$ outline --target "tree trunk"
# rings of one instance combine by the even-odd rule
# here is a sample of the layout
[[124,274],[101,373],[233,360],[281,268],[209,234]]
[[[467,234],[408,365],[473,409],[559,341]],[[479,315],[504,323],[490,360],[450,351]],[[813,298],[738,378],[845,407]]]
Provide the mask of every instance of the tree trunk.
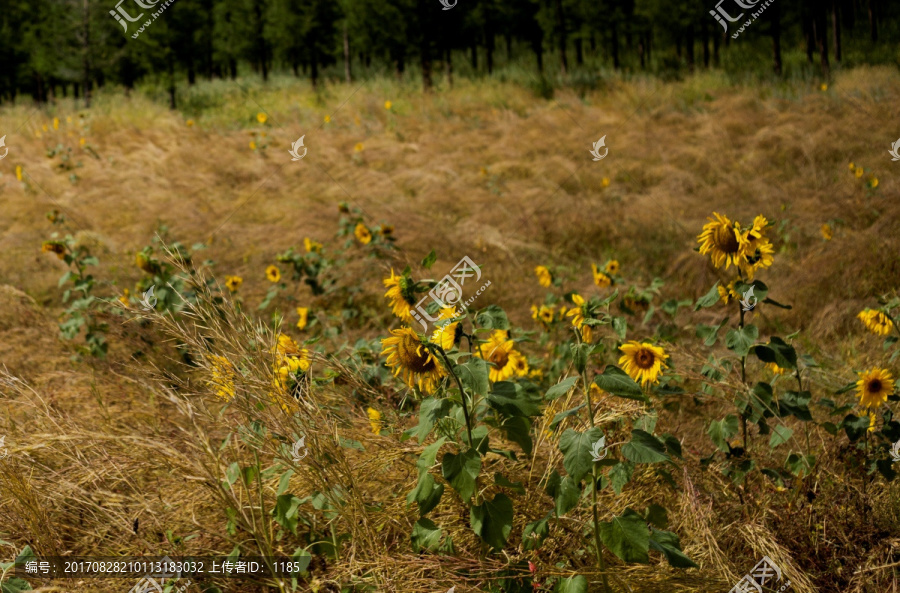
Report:
[[703,56],[704,68],[708,69],[710,65],[710,60],[709,37],[707,25],[707,22],[704,18],[701,22],[701,38],[702,42]]
[[488,25],[485,32],[486,40],[486,64],[489,76],[492,75],[493,69],[493,58],[495,46],[494,34],[492,25]]
[[85,108],[90,108],[91,100],[91,83],[90,74],[91,70],[90,55],[90,21],[89,0],[83,0],[83,31],[82,48],[83,54],[82,58],[84,99]]
[[638,51],[641,71],[645,69],[645,54],[644,37],[641,33],[638,44]]
[[693,71],[695,67],[695,63],[694,32],[693,25],[690,25],[687,30],[686,35],[686,56],[689,69]]
[[263,0],[254,0],[254,11],[256,22],[256,41],[256,45],[257,61],[262,73],[263,81],[268,81],[268,68],[266,56],[266,44],[264,35]]
[[820,64],[823,76],[828,77],[830,68],[828,55],[827,32],[827,15],[825,6],[819,5],[816,8],[814,31],[815,30],[816,44],[820,57]]
[[773,67],[776,75],[781,76],[783,69],[782,63],[781,42],[780,38],[781,31],[780,6],[777,2],[768,6],[767,10],[771,11],[770,15],[771,21],[771,33],[773,48]]
[[878,38],[877,19],[876,8],[876,4],[877,0],[868,0],[868,15],[870,27],[870,35],[872,43],[876,43]]
[[583,63],[583,59],[582,40],[580,37],[576,37],[574,41],[576,54],[576,64],[580,67]]
[[568,67],[566,53],[566,47],[567,43],[565,25],[565,20],[562,2],[562,0],[556,0],[558,36],[558,45],[560,53],[561,65],[561,71],[564,76],[567,72]]
[[611,53],[613,61],[614,69],[617,70],[620,68],[619,56],[618,25],[617,21],[614,17],[611,27]]
[[840,24],[840,4],[839,0],[832,0],[832,21],[833,37],[835,61],[839,64],[842,60],[841,26]]
[[445,60],[447,76],[448,84],[449,88],[453,88],[453,74],[452,53],[449,45],[445,50]]
[[718,67],[720,63],[720,45],[721,39],[728,33],[719,34],[717,29],[712,36],[713,46],[713,66]]
[[313,89],[317,89],[319,74],[318,55],[317,48],[313,44],[310,63],[311,61],[311,81]]
[[345,73],[345,79],[348,84],[352,83],[349,39],[347,25],[345,21],[343,29],[343,45]]
[[531,40],[532,48],[533,52],[535,53],[538,71],[543,74],[543,52],[542,33],[538,32],[537,34],[533,36]]
[[174,52],[170,47],[167,52],[167,66],[169,82],[169,88],[168,88],[170,100],[170,110],[176,110],[176,86],[174,72]]

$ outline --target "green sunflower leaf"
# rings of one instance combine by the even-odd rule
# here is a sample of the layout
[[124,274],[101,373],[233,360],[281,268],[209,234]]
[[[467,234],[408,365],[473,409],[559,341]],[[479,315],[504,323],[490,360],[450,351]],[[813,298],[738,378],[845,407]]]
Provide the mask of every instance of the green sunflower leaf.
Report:
[[720,298],[718,291],[719,282],[717,281],[706,295],[697,300],[694,309],[696,311],[702,308],[712,307],[719,302]]
[[588,589],[587,579],[582,574],[559,580],[554,590],[554,593],[587,593]]
[[553,400],[566,394],[576,383],[580,377],[576,375],[565,379],[552,387],[546,392],[545,397],[548,400]]
[[421,265],[426,269],[430,269],[436,260],[436,252],[432,249],[430,253],[422,260]]
[[596,426],[584,432],[580,433],[570,428],[563,432],[560,438],[559,446],[564,455],[563,462],[564,468],[576,483],[580,482],[584,476],[592,470],[593,464],[592,448],[594,443],[604,436],[601,429]]
[[602,541],[619,558],[626,562],[649,563],[648,551],[650,546],[650,533],[646,521],[637,513],[629,508],[620,517],[614,517],[612,521],[599,523],[599,529]]
[[503,548],[511,531],[513,519],[513,503],[505,494],[499,493],[490,501],[486,501],[481,505],[473,506],[470,511],[470,520],[473,531],[486,543],[494,548],[499,549]]
[[438,548],[442,535],[442,530],[431,520],[425,517],[421,517],[414,525],[411,536],[412,547],[415,552],[419,552],[423,550],[434,551]]
[[483,395],[487,393],[490,387],[489,382],[489,367],[487,362],[481,358],[473,357],[465,363],[457,366],[455,369],[461,383],[466,391],[473,395]]
[[732,438],[738,433],[739,427],[739,420],[737,416],[733,415],[728,415],[724,419],[717,421],[712,421],[707,432],[713,442],[719,450],[726,453],[731,451],[727,441]]
[[665,461],[669,459],[664,443],[648,432],[635,428],[632,432],[632,439],[622,447],[622,455],[634,463],[655,463]]
[[767,345],[757,345],[754,349],[755,355],[762,361],[766,363],[773,363],[782,368],[794,370],[797,368],[797,354],[795,349],[780,338],[776,337],[772,337]]
[[751,347],[758,337],[758,328],[752,324],[740,329],[733,329],[729,330],[726,336],[726,347],[735,352],[738,356],[743,357],[748,355]]
[[778,425],[773,428],[769,442],[770,447],[774,448],[788,441],[793,434],[793,430],[783,425]]
[[573,416],[577,414],[580,410],[586,406],[586,403],[583,403],[578,406],[574,408],[561,412],[557,413],[554,417],[549,426],[549,430],[554,431],[558,426],[565,418]]
[[651,528],[650,539],[650,547],[664,555],[671,566],[678,568],[700,568],[681,551],[680,539],[675,533]]
[[477,478],[481,469],[481,458],[477,450],[471,449],[458,455],[447,452],[442,459],[442,475],[447,481],[459,494],[463,501],[467,503],[474,493]]
[[491,329],[508,330],[510,326],[507,316],[503,309],[496,305],[490,305],[479,312],[476,318],[476,322],[482,329]]
[[646,397],[644,396],[640,387],[630,376],[617,366],[613,365],[607,365],[602,374],[595,376],[594,383],[601,389],[619,397],[641,401],[646,401]]
[[557,516],[564,516],[568,511],[577,506],[581,493],[578,483],[571,478],[571,476],[566,476],[561,481],[555,497],[555,508]]
[[408,494],[407,499],[407,504],[417,502],[420,516],[424,516],[436,507],[439,503],[444,491],[444,485],[436,482],[430,473],[424,472],[420,477],[415,489]]
[[612,467],[608,475],[611,484],[616,495],[620,495],[625,486],[631,479],[635,468],[634,464],[628,461],[623,461]]

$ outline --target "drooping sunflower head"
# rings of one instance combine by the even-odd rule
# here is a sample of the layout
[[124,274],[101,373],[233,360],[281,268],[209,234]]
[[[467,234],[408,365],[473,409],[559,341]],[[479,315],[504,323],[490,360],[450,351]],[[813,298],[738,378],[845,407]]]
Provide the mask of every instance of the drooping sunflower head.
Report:
[[893,323],[890,317],[880,310],[870,309],[866,309],[858,314],[857,318],[861,320],[867,329],[874,334],[882,336],[887,336],[893,328]]
[[778,366],[775,362],[766,363],[765,367],[775,375],[781,375],[789,373],[789,369]]
[[608,274],[615,275],[619,273],[620,267],[618,260],[610,260],[605,264],[605,269]]
[[572,325],[578,329],[581,329],[584,324],[585,318],[585,300],[579,295],[574,292],[571,296],[571,300],[576,306],[570,309],[566,314],[567,317],[572,317]]
[[435,391],[441,378],[445,373],[439,361],[426,347],[415,331],[406,327],[391,330],[392,337],[382,339],[383,350],[382,355],[387,356],[386,365],[392,368],[394,375],[399,377],[411,388],[417,386],[421,391],[429,394]]
[[312,240],[308,238],[304,238],[304,247],[307,253],[313,252],[316,253],[321,253],[322,244]]
[[354,234],[356,238],[361,244],[366,245],[370,243],[372,239],[372,235],[370,231],[364,224],[360,222],[356,226],[354,230]]
[[298,321],[296,325],[297,329],[304,330],[307,325],[308,321],[308,317],[309,309],[306,307],[298,307],[296,309],[298,316]]
[[415,283],[412,278],[405,274],[399,276],[395,275],[392,268],[390,277],[383,280],[383,283],[388,289],[384,296],[389,299],[393,314],[406,323],[412,324],[413,319],[410,313],[410,308],[416,304],[414,291]]
[[599,287],[603,288],[611,286],[613,280],[604,272],[599,270],[596,264],[591,264],[594,283]]
[[743,253],[743,249],[740,239],[740,224],[732,221],[725,216],[713,212],[714,218],[709,218],[709,222],[705,224],[701,233],[697,238],[700,245],[700,253],[704,255],[709,254],[714,267],[727,269],[732,265],[738,266]]
[[654,384],[658,382],[661,371],[667,366],[665,362],[668,357],[663,348],[655,346],[649,343],[640,343],[636,341],[630,341],[619,348],[623,354],[619,360],[619,364],[627,374],[644,386],[649,383]]
[[281,278],[280,270],[274,265],[271,265],[266,268],[266,276],[269,281],[274,283],[278,282]]
[[239,276],[226,276],[226,281],[225,283],[228,290],[232,293],[236,292],[240,287],[243,281],[243,279]]
[[534,270],[539,282],[540,286],[545,287],[550,287],[552,283],[553,278],[551,273],[547,267],[543,266],[537,266]]
[[42,243],[42,247],[41,249],[43,253],[54,253],[60,259],[64,259],[66,250],[66,246],[63,242],[57,241],[46,241]]
[[462,333],[462,328],[459,322],[446,323],[446,321],[458,316],[456,309],[452,307],[443,307],[440,313],[440,319],[437,323],[437,327],[434,331],[430,341],[441,346],[442,349],[446,351],[452,349],[455,344],[458,343]]
[[859,378],[857,382],[857,392],[860,398],[860,405],[867,408],[876,408],[886,402],[889,395],[893,394],[894,388],[894,382],[891,373],[885,369],[875,368],[870,369],[870,370],[858,373]]
[[515,350],[513,340],[509,339],[507,332],[503,330],[493,330],[486,344],[480,344],[475,354],[492,364],[489,374],[489,378],[493,382],[503,381],[508,379],[516,373],[523,355]]

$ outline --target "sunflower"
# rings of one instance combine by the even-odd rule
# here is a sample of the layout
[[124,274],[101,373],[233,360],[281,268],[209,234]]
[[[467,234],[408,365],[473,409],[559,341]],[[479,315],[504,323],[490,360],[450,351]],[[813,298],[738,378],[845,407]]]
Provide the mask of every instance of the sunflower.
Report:
[[381,235],[386,237],[392,235],[394,231],[394,229],[393,225],[382,225],[379,230],[379,231]]
[[868,432],[873,432],[877,429],[876,422],[876,417],[875,413],[870,413],[868,414],[869,422]]
[[549,287],[553,281],[552,275],[547,267],[543,266],[537,266],[534,270],[538,278],[539,284],[543,287]]
[[42,244],[41,252],[46,253],[52,253],[56,254],[59,259],[64,259],[66,250],[66,247],[64,243],[57,241],[45,241]]
[[256,117],[257,121],[261,124],[265,124],[268,118],[267,114],[262,112],[258,112]]
[[737,280],[734,280],[726,286],[719,285],[717,288],[720,297],[724,304],[728,304],[732,300],[736,300],[740,299],[741,295],[736,292],[735,287]]
[[[488,376],[493,383],[508,379],[518,372],[520,361],[524,356],[514,349],[514,342],[508,338],[507,332],[503,330],[494,330],[486,344],[480,344],[476,355],[493,364]],[[527,372],[527,361],[525,367]]]
[[894,387],[894,382],[890,372],[884,369],[874,368],[867,371],[858,373],[859,379],[857,382],[857,391],[860,398],[860,405],[867,408],[876,408],[887,401],[888,396],[893,393]]
[[130,305],[130,293],[129,289],[125,288],[123,291],[123,295],[118,298],[118,299],[125,307],[129,307]]
[[422,391],[430,394],[436,390],[439,380],[446,375],[437,358],[426,347],[414,330],[404,327],[399,329],[391,330],[392,337],[382,339],[383,350],[381,354],[387,357],[386,364],[393,369],[393,374],[399,377],[411,388],[417,386]]
[[548,325],[554,320],[554,308],[544,305],[539,307],[532,305],[531,307],[532,313],[532,317],[535,321],[540,320],[543,324]]
[[884,312],[872,309],[866,309],[858,314],[856,318],[860,319],[868,330],[876,335],[887,336],[893,328],[893,321]]
[[861,167],[857,167],[854,172],[854,174],[856,178],[860,178],[862,177],[864,173],[864,169]]
[[324,123],[329,123],[332,121],[330,115],[325,115],[324,118]]
[[372,239],[372,235],[368,228],[362,223],[358,223],[354,230],[354,234],[357,239],[361,244],[366,245],[370,243]]
[[850,162],[849,165],[849,170],[852,172],[854,172],[855,168],[855,164],[852,162]]
[[389,289],[384,296],[389,299],[393,314],[405,323],[412,324],[413,319],[410,313],[411,306],[416,305],[414,289],[415,282],[407,275],[396,276],[391,268],[391,276],[383,280],[383,285]]
[[135,261],[136,266],[146,273],[153,275],[157,274],[162,271],[158,262],[154,260],[143,251],[136,254]]
[[390,100],[386,100],[384,104],[384,108],[387,110],[391,110],[392,106],[392,102]]
[[619,364],[627,374],[644,386],[648,383],[657,383],[662,369],[666,367],[665,359],[670,358],[665,353],[664,349],[648,343],[640,343],[636,341],[631,341],[618,348],[623,354],[619,360]]
[[17,165],[15,169],[15,173],[17,181],[21,182],[23,178],[23,171],[21,166]]
[[601,181],[601,187],[605,188],[609,186],[610,184],[610,180],[608,177],[604,177]]
[[591,326],[585,324],[586,314],[586,302],[580,295],[573,293],[570,297],[576,306],[569,310],[566,315],[568,317],[573,317],[572,321],[572,325],[581,332],[582,341],[586,343],[590,343],[592,338],[592,333]]
[[[281,391],[288,390],[294,393],[294,388],[305,373],[309,371],[311,364],[309,352],[306,348],[301,349],[293,339],[281,333],[273,350],[275,355],[274,369],[275,375],[273,383]],[[283,410],[288,411],[288,407],[282,402],[273,397],[273,400],[280,404]]]
[[357,152],[361,152],[364,150],[364,146],[363,143],[359,142],[354,147],[354,151]]
[[527,378],[538,382],[543,379],[543,373],[541,369],[533,369],[528,372]]
[[608,274],[614,275],[618,274],[620,267],[620,263],[616,260],[610,260],[605,264],[605,269]]
[[779,366],[774,362],[766,363],[765,367],[775,375],[782,375],[788,373],[790,370]]
[[826,241],[830,241],[833,237],[833,229],[830,224],[826,223],[821,226],[821,233],[823,237]]
[[518,376],[527,376],[529,372],[529,366],[527,360],[524,355],[515,358],[515,374]]
[[242,277],[238,276],[226,276],[226,280],[225,284],[228,290],[232,293],[236,292],[240,287],[243,281]]
[[307,253],[313,252],[317,253],[321,253],[322,244],[312,240],[308,238],[304,238],[304,247]]
[[269,281],[273,283],[280,281],[281,277],[280,271],[275,265],[271,265],[266,268],[266,276]]
[[462,329],[458,321],[449,324],[441,325],[441,320],[449,320],[459,315],[454,307],[445,307],[441,309],[439,317],[438,326],[433,333],[430,341],[441,346],[445,351],[452,349],[459,339]]
[[872,177],[868,185],[870,189],[874,189],[878,187],[879,183],[879,181],[877,177]]
[[380,434],[382,427],[382,416],[380,412],[371,407],[367,407],[367,414],[372,432],[377,435]]
[[257,146],[257,145],[254,141],[250,141],[249,144],[249,148],[252,150],[256,150]]
[[709,222],[704,225],[702,233],[697,237],[700,247],[700,253],[704,255],[709,254],[714,267],[727,269],[732,265],[738,266],[744,252],[740,238],[740,224],[732,221],[724,216],[714,212],[714,218],[709,218]]
[[302,330],[306,328],[308,321],[308,315],[309,309],[306,307],[297,307],[296,310],[299,317],[298,321],[296,325],[297,329]]
[[753,280],[755,273],[758,269],[770,267],[774,261],[774,246],[764,235],[765,229],[769,224],[766,218],[760,215],[755,218],[753,224],[748,230],[737,233],[744,257],[739,259],[739,267],[748,280]]
[[594,283],[599,287],[603,288],[611,286],[612,282],[611,278],[605,273],[599,270],[599,268],[594,264],[591,265]]
[[226,357],[215,355],[210,355],[210,363],[212,374],[211,380],[207,381],[207,385],[216,389],[216,395],[227,401],[233,399],[235,395],[234,384],[234,370],[230,361]]
[[192,127],[194,124],[195,123],[193,119],[189,119],[185,121],[187,127]]

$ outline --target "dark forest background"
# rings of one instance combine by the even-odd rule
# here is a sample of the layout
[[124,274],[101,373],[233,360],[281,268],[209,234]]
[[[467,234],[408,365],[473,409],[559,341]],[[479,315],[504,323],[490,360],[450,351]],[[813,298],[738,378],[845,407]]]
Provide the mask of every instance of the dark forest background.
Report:
[[[351,81],[385,73],[419,80],[427,91],[439,80],[452,85],[454,76],[490,76],[512,65],[544,80],[590,77],[601,71],[642,72],[670,76],[706,67],[773,77],[828,76],[833,67],[863,63],[899,63],[897,18],[900,2],[884,0],[775,0],[736,40],[731,37],[750,16],[750,10],[726,32],[711,14],[716,0],[665,1],[661,0],[461,0],[448,11],[436,0],[175,0],[153,20],[163,1],[147,9],[130,0],[119,3],[131,17],[143,17],[127,24],[129,32],[109,13],[117,8],[116,0],[4,0],[0,16],[0,101],[9,102],[27,95],[40,103],[70,93],[89,104],[91,91],[105,85],[120,85],[129,90],[140,84],[155,84],[166,91],[174,108],[177,86],[194,84],[198,79],[232,79],[252,72],[266,81],[273,73],[292,73],[317,85],[325,78]],[[733,0],[724,0],[723,8],[736,17]],[[137,38],[132,36],[149,21]]]

